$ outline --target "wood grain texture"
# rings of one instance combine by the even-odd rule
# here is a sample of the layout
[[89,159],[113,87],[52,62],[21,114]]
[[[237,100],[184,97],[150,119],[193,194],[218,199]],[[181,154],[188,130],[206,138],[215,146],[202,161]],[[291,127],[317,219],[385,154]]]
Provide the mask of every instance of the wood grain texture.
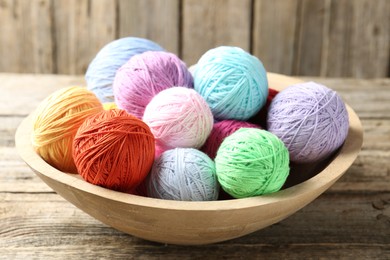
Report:
[[326,70],[323,76],[329,76],[338,77],[342,76],[359,78],[376,77],[387,75],[389,67],[390,37],[390,1],[384,0],[375,0],[377,1],[363,0],[352,1],[344,0],[332,0],[331,4],[329,36],[329,44],[327,54],[324,58],[327,62]]
[[182,29],[181,33],[182,43],[182,57],[187,64],[191,65],[197,62],[201,56],[208,50],[223,45],[240,47],[250,52],[250,47],[251,5],[251,1],[247,0],[238,1],[232,0],[218,0],[214,1],[202,0],[183,0],[182,23]]
[[296,48],[294,59],[294,75],[309,75],[311,76],[320,75],[321,70],[322,54],[323,46],[326,41],[326,34],[323,33],[326,30],[330,5],[330,0],[317,1],[305,0],[301,0],[299,3],[297,18],[297,27],[295,38],[295,50]]
[[[0,61],[0,67],[2,71],[12,71],[17,72],[22,71],[21,60],[20,48],[11,48],[18,40],[18,36],[16,32],[17,28],[16,26],[19,16],[15,9],[13,0],[4,0],[0,2],[0,43],[0,57],[4,57]],[[8,54],[12,51],[14,58],[10,59]]]
[[90,62],[102,47],[116,38],[116,2],[109,0],[98,0],[94,1],[84,0],[72,0],[68,1],[53,1],[54,6],[53,9],[54,15],[53,20],[55,24],[54,37],[56,45],[55,59],[56,63],[57,73],[62,74],[84,74]]
[[[0,115],[5,116],[26,115],[32,112],[41,101],[51,93],[58,89],[65,87],[76,85],[86,86],[86,84],[83,76],[59,76],[45,75],[23,74],[0,74],[0,89],[8,93],[1,96],[2,98],[0,104]],[[19,97],[16,99],[11,97]]]
[[28,72],[39,73],[54,73],[54,67],[53,58],[54,44],[51,35],[52,30],[51,9],[51,0],[24,1],[16,0],[2,0],[0,4],[0,71]]
[[[325,194],[299,212],[285,220],[268,228],[238,239],[217,244],[191,247],[157,244],[130,236],[110,228],[93,219],[64,200],[56,194],[45,193],[37,194],[0,193],[0,235],[0,248],[4,257],[11,258],[54,258],[91,259],[106,258],[108,254],[111,259],[131,258],[144,259],[160,259],[164,257],[169,259],[212,258],[239,258],[252,259],[258,257],[269,259],[322,259],[349,258],[384,259],[390,252],[389,220],[385,217],[389,215],[390,206],[389,202],[390,194],[368,194],[364,196],[357,194]],[[385,201],[382,209],[377,209],[372,205],[381,201]]]
[[53,28],[51,12],[52,13],[52,0],[41,0],[37,1],[31,1],[31,5],[30,9],[31,15],[31,27],[26,33],[32,37],[32,49],[26,46],[27,51],[32,53],[33,57],[32,58],[33,63],[32,66],[34,68],[32,72],[38,73],[49,72],[55,72],[54,67],[54,61],[53,57],[54,49],[54,44],[52,36],[52,26]]
[[263,63],[267,71],[276,72],[292,76],[294,68],[294,42],[296,31],[298,0],[287,1],[281,0],[272,1],[262,0],[255,0],[254,3],[253,32],[252,30],[253,38],[253,54],[259,58]]
[[89,22],[89,35],[90,39],[89,44],[89,48],[91,48],[91,53],[94,55],[106,44],[117,38],[116,32],[117,28],[116,27],[116,1],[108,0],[96,0],[94,1],[89,1],[90,9],[90,16],[88,20]]
[[68,1],[53,1],[54,22],[56,29],[54,32],[54,37],[56,45],[56,49],[55,56],[57,73],[64,74],[79,74],[85,71],[94,54],[91,51],[89,44],[90,41],[89,36],[89,23],[88,19],[89,15],[89,5],[87,0],[70,0]]
[[146,38],[156,42],[162,46],[167,50],[176,54],[179,54],[179,41],[180,17],[179,0],[118,0],[118,25],[119,37],[133,36]]
[[212,48],[222,45],[235,45],[252,52],[262,60],[269,71],[291,75],[367,78],[390,77],[390,0],[293,0],[289,1],[245,0],[238,1],[232,0],[107,0],[0,0],[0,71],[7,72],[71,74],[83,74],[89,63],[102,46],[115,39],[127,36],[145,37],[157,42],[168,51],[178,54],[189,65],[195,63],[203,53]]

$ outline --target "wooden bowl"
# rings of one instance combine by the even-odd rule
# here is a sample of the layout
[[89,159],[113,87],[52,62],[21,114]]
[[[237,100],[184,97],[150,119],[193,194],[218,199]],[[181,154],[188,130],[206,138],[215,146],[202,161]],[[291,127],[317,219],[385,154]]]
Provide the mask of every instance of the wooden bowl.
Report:
[[[114,228],[135,236],[148,240],[165,243],[194,245],[214,243],[239,237],[271,225],[291,215],[312,201],[332,185],[351,165],[356,158],[361,148],[363,137],[362,127],[359,118],[351,108],[347,105],[350,123],[349,133],[344,144],[332,157],[324,161],[309,165],[293,165],[290,175],[293,179],[288,180],[286,187],[280,191],[272,194],[249,198],[206,202],[191,202],[173,201],[150,198],[113,191],[86,182],[77,175],[64,173],[47,164],[34,150],[31,142],[32,124],[31,115],[26,118],[17,129],[16,138],[16,146],[21,157],[46,184],[71,203],[98,220]],[[269,87],[280,90],[288,86],[302,81],[297,79],[277,74],[269,73]]]

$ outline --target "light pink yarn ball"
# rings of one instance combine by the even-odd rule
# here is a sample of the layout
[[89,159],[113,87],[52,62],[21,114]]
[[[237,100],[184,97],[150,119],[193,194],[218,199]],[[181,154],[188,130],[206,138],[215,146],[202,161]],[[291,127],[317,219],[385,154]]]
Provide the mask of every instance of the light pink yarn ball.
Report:
[[141,119],[146,106],[154,96],[163,90],[175,86],[183,86],[193,88],[193,79],[184,62],[179,59],[175,54],[161,51],[148,51],[141,54],[135,55],[116,72],[115,78],[113,84],[113,89],[115,101],[119,108],[123,109]]
[[195,90],[183,87],[174,87],[162,91],[154,97],[146,107],[144,114],[143,119],[149,126],[156,139],[156,144],[160,149],[165,150],[175,148],[199,148],[204,144],[212,129],[213,125],[213,116],[209,107],[205,101]]

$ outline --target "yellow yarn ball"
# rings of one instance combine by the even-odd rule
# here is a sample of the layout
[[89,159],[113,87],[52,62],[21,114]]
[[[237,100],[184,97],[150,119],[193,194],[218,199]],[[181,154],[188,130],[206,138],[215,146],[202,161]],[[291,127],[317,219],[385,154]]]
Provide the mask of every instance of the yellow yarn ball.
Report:
[[115,102],[109,102],[107,103],[103,103],[103,106],[104,110],[116,109],[118,108]]
[[79,127],[84,121],[88,117],[104,110],[102,105],[94,93],[83,87],[76,86],[61,89],[53,93],[43,100],[37,108],[34,115],[33,133],[32,140],[33,145],[36,151],[46,162],[62,171],[70,173],[78,173],[73,160],[72,153],[73,141],[76,133]]

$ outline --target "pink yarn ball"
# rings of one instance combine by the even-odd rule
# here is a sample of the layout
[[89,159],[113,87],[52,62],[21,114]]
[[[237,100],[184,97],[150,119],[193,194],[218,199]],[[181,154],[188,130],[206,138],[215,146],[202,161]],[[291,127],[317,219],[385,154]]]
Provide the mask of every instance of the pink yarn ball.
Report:
[[161,51],[148,51],[141,54],[135,55],[116,72],[115,78],[113,84],[113,89],[116,103],[119,108],[123,109],[141,119],[146,106],[156,94],[165,89],[175,86],[193,87],[193,79],[191,74],[188,70],[185,63],[178,58],[175,54]]
[[163,151],[174,148],[200,148],[204,143],[212,130],[213,124],[213,116],[209,107],[203,98],[193,89],[182,87],[174,87],[162,91],[154,97],[146,107],[144,114],[143,119],[149,126],[155,137],[156,145]]
[[250,128],[262,128],[258,125],[254,124],[248,122],[235,120],[224,120],[214,124],[211,132],[208,138],[205,143],[201,149],[206,154],[212,159],[215,159],[218,149],[225,138],[232,134],[239,129],[243,127]]
[[158,145],[155,145],[155,159],[159,157],[164,151],[165,150]]

